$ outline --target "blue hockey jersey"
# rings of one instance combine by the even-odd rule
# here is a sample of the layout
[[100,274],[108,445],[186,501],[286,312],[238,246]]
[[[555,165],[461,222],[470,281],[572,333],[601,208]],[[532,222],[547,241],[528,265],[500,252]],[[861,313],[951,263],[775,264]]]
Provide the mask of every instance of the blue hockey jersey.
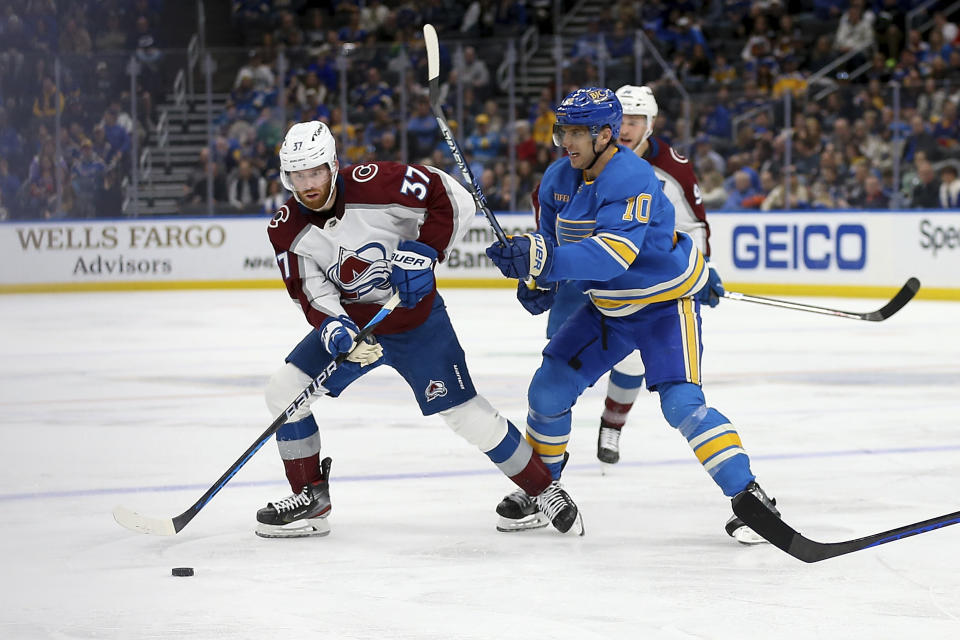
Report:
[[650,164],[619,144],[616,151],[595,181],[584,180],[582,171],[572,168],[568,158],[560,158],[546,169],[539,190],[540,218],[539,231],[557,243],[553,265],[545,281],[576,280],[602,314],[609,316],[626,316],[649,304],[691,296],[706,284],[708,272],[704,258],[689,235],[675,231],[675,212]]

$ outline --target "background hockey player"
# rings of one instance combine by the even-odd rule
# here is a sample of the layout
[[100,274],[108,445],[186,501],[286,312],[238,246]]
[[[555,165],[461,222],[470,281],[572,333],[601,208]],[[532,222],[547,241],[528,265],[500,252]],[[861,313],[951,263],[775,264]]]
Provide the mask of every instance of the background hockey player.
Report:
[[[516,428],[475,391],[462,350],[436,287],[433,269],[467,230],[477,209],[470,194],[450,176],[433,167],[385,162],[364,164],[338,171],[336,144],[326,124],[316,121],[294,124],[287,133],[279,152],[282,183],[294,194],[270,222],[268,232],[286,288],[313,327],[267,384],[266,399],[271,412],[278,414],[341,353],[351,354],[325,381],[323,391],[334,398],[358,378],[383,363],[395,368],[408,383],[424,415],[440,414],[453,430],[476,446],[535,501],[558,529],[566,533],[578,517],[576,507]],[[321,442],[317,423],[306,403],[276,432],[279,450],[293,495],[259,509],[257,534],[263,537],[321,536],[329,533],[330,496],[329,492],[330,458],[320,459]],[[354,338],[397,288],[402,304],[376,326],[375,338],[356,345]]]
[[[754,479],[748,456],[729,420],[714,408],[707,407],[700,384],[700,302],[693,297],[709,283],[709,268],[690,235],[675,230],[674,211],[649,163],[617,143],[622,121],[622,106],[613,92],[606,88],[583,88],[568,94],[558,108],[554,139],[568,154],[551,164],[545,173],[539,191],[540,216],[537,233],[512,237],[506,245],[492,244],[486,252],[505,276],[519,279],[517,294],[522,306],[535,315],[552,307],[560,281],[574,281],[592,302],[581,307],[559,327],[544,349],[542,362],[528,389],[527,437],[536,452],[544,458],[554,478],[559,480],[571,427],[571,408],[585,389],[634,350],[639,350],[645,364],[648,389],[658,391],[664,417],[684,436],[710,476],[728,498],[749,490],[775,509]],[[530,501],[517,492],[506,496],[497,509],[502,518],[522,528],[538,514],[524,507]],[[726,523],[727,532],[742,542],[763,541],[734,516]],[[530,289],[522,280],[534,278],[537,286]]]
[[[675,211],[676,229],[689,234],[706,259],[710,257],[709,228],[699,186],[692,165],[687,158],[677,153],[667,142],[653,134],[658,107],[652,91],[648,86],[624,85],[615,92],[623,110],[623,120],[620,133],[620,143],[648,161]],[[639,351],[634,351],[614,367],[610,374],[598,436],[597,455],[602,462],[613,464],[619,461],[619,439],[628,414],[643,384],[644,366]],[[563,283],[548,318],[547,338],[551,337],[558,327],[580,306],[588,301],[574,283]],[[697,300],[712,307],[716,306],[724,292],[719,274],[710,267],[707,285],[696,294]]]

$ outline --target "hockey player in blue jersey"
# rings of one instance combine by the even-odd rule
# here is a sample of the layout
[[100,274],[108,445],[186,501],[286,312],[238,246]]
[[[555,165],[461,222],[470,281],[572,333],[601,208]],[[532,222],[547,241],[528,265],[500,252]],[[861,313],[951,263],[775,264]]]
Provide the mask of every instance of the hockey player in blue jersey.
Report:
[[[700,384],[700,304],[693,296],[708,283],[709,272],[703,256],[687,233],[675,231],[674,211],[649,163],[618,143],[623,108],[613,92],[605,88],[583,88],[568,94],[558,107],[553,141],[568,153],[547,168],[539,189],[540,217],[537,233],[511,237],[505,246],[496,242],[485,251],[505,276],[519,279],[517,296],[524,308],[535,315],[551,308],[560,282],[573,280],[592,302],[572,314],[549,340],[528,391],[527,439],[559,480],[571,429],[571,408],[582,393],[634,349],[638,349],[645,364],[648,390],[658,391],[663,415],[687,440],[697,458],[728,498],[749,490],[775,511],[774,503],[756,483],[746,451],[729,419],[706,403]],[[508,531],[543,527],[548,523],[529,496],[517,491],[505,497],[498,506],[499,529]],[[743,543],[764,541],[734,515],[726,524],[727,533]]]

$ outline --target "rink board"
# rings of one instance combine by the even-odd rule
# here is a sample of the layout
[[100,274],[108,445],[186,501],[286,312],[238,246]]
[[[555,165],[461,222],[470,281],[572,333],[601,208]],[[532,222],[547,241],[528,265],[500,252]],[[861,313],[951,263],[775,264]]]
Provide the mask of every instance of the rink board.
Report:
[[[728,288],[749,293],[852,296],[884,296],[914,275],[923,284],[920,297],[960,300],[960,211],[832,211],[828,212],[711,212],[711,264],[720,272]],[[221,218],[169,218],[129,220],[10,222],[0,224],[0,293],[64,291],[280,287],[273,250],[267,238],[265,215]],[[441,286],[474,287],[511,286],[484,256],[484,248],[496,240],[485,218],[477,215],[472,228],[436,270]],[[522,233],[534,228],[532,214],[496,214],[507,234]]]

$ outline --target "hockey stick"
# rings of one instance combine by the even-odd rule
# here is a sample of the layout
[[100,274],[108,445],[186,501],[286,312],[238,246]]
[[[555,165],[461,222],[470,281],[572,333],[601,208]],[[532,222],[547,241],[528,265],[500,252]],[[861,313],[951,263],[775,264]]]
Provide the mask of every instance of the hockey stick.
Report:
[[439,99],[439,45],[436,30],[431,24],[425,24],[423,28],[424,40],[427,54],[428,68],[429,99],[430,105],[443,137],[448,146],[465,182],[473,197],[477,207],[484,214],[501,244],[506,245],[507,241],[504,231],[488,206],[480,185],[470,169],[448,124]]
[[759,535],[775,546],[792,556],[804,562],[811,563],[877,546],[951,525],[960,523],[960,511],[955,512],[857,539],[832,543],[820,543],[805,537],[788,525],[779,517],[763,505],[759,499],[750,492],[742,492],[733,498],[732,504],[734,513]]
[[[184,512],[172,518],[155,518],[146,516],[122,506],[114,507],[113,515],[118,524],[128,529],[146,534],[165,535],[174,535],[183,529],[249,460],[321,386],[347,357],[349,353],[342,353],[327,366],[272,423],[258,438],[196,502]],[[399,292],[394,294],[355,337],[355,345],[359,345],[373,330],[400,302]]]
[[863,313],[851,312],[788,301],[748,295],[736,292],[726,291],[723,297],[735,300],[758,303],[767,305],[852,319],[879,322],[887,319],[896,313],[908,303],[916,294],[920,288],[920,281],[912,276],[895,295],[891,300],[878,310]]

